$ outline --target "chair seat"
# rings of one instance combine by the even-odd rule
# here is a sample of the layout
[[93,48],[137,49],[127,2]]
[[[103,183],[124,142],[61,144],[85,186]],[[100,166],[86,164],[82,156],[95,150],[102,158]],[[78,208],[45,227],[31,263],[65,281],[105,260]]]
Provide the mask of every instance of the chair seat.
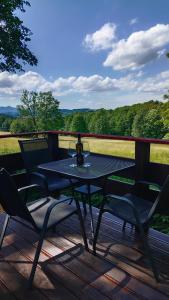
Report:
[[[37,228],[40,230],[43,228],[43,224],[47,209],[56,199],[52,198],[53,197],[49,197],[47,198],[43,198],[39,200],[28,206],[28,209],[35,223]],[[76,212],[77,210],[76,208],[68,204],[70,200],[69,198],[68,203],[64,202],[57,205],[53,209],[50,215],[47,227],[48,229],[57,223],[58,223],[64,219],[65,218]],[[66,196],[62,196],[57,200],[62,200],[66,198]]]
[[45,175],[48,183],[48,188],[50,192],[57,191],[55,190],[59,190],[70,187],[72,181],[72,184],[75,184],[79,181],[75,179],[71,179],[71,181],[70,180],[65,178],[61,177],[55,173],[53,172],[44,172],[41,174]]
[[[125,202],[119,201],[120,200],[114,198],[110,198],[110,201],[104,207],[104,211],[107,211],[120,218],[121,219],[125,220],[130,223],[136,225],[137,223],[131,207]],[[130,200],[134,205],[138,213],[140,220],[141,223],[144,224],[146,223],[148,219],[148,215],[153,203],[137,196],[132,194],[125,194],[124,197]]]
[[[88,189],[87,185],[83,185],[81,186],[76,188],[75,191],[80,193],[83,194],[87,195],[88,193]],[[90,185],[90,193],[91,195],[101,191],[103,189],[100,187],[98,187],[94,185]]]

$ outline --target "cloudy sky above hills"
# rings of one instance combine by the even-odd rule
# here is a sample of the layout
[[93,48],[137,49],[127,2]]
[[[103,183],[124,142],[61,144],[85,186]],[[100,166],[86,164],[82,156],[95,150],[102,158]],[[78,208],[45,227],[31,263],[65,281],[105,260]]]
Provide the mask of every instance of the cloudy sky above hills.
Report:
[[83,107],[98,108],[102,107],[109,108],[141,102],[152,99],[162,99],[162,95],[169,89],[169,61],[166,57],[166,53],[169,49],[169,0],[148,1],[120,0],[68,0],[47,0],[31,1],[31,8],[27,8],[26,14],[20,16],[33,33],[30,49],[38,56],[39,63],[37,67],[26,66],[26,73],[13,74],[6,72],[0,73],[0,106],[10,105],[14,106],[19,103],[19,99],[23,89],[42,91],[52,90],[54,95],[60,102],[60,108],[79,108]]

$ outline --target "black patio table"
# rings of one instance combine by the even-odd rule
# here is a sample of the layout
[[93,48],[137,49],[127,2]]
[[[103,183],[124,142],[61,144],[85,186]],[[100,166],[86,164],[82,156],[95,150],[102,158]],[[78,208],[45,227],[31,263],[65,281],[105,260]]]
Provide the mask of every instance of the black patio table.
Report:
[[[42,164],[37,167],[41,169],[50,171],[55,172],[63,176],[70,178],[74,178],[86,183],[88,190],[88,197],[89,207],[91,218],[91,225],[92,233],[94,233],[94,224],[93,220],[91,200],[90,189],[91,182],[101,179],[104,179],[103,183],[111,175],[118,171],[134,166],[136,164],[132,161],[127,159],[111,157],[111,156],[90,155],[84,162],[90,163],[90,167],[72,167],[71,165],[75,162],[75,158],[71,158],[54,161],[47,163]],[[104,190],[105,185],[102,189]]]

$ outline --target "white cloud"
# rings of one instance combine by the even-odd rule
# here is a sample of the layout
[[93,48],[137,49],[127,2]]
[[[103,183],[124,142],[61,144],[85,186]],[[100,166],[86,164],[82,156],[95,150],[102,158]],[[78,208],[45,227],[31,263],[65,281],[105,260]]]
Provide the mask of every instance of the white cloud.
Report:
[[[146,78],[144,73],[141,71],[139,72],[133,72],[129,75],[118,78],[108,77],[104,77],[97,74],[89,76],[73,76],[65,78],[61,77],[51,80],[47,80],[39,74],[35,72],[27,72],[24,74],[11,74],[7,72],[0,72],[0,101],[3,106],[7,102],[3,103],[3,99],[11,99],[12,103],[16,99],[15,103],[18,103],[23,89],[39,91],[46,91],[51,90],[55,97],[60,97],[70,99],[75,95],[77,100],[85,98],[93,102],[90,107],[95,106],[95,100],[93,100],[93,94],[95,99],[100,99],[102,96],[105,101],[107,95],[112,95],[113,100],[115,95],[122,93],[125,95],[130,95],[132,99],[137,93],[137,99],[141,95],[145,94],[155,98],[163,94],[168,90],[169,84],[169,71],[162,72],[157,75]],[[106,107],[106,102],[101,105]],[[75,103],[70,103],[71,106],[76,104]]]
[[34,72],[29,71],[21,75],[13,74],[6,72],[1,72],[0,75],[0,91],[1,93],[10,94],[17,92],[17,93],[23,90],[24,89],[32,90],[36,90],[37,88],[45,83],[45,79],[39,74],[35,72]]
[[130,23],[128,24],[133,25],[137,23],[138,23],[138,18],[137,17],[132,19],[128,22]]
[[147,63],[155,59],[164,53],[164,46],[169,45],[169,24],[166,25],[162,24],[158,24],[144,31],[140,31],[132,33],[127,39],[122,39],[117,42],[113,45],[112,50],[108,55],[106,59],[102,65],[111,67],[115,70],[123,70],[127,69],[134,70],[144,66]]
[[153,77],[150,77],[145,80],[145,82],[142,82],[138,88],[138,91],[141,92],[143,91],[146,92],[158,94],[162,93],[162,94],[168,90],[169,86],[169,71],[164,71]]
[[105,23],[100,29],[95,32],[91,34],[87,34],[83,42],[83,45],[89,50],[93,52],[107,49],[111,48],[114,41],[115,41],[116,37],[116,25],[113,23]]

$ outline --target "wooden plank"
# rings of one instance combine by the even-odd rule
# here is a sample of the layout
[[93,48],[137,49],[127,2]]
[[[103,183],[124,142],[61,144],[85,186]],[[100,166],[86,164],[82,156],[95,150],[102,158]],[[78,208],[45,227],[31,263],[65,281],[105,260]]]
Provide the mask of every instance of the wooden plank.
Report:
[[135,155],[136,173],[136,179],[139,180],[144,178],[145,176],[144,171],[145,173],[145,167],[149,164],[150,156],[150,144],[147,144],[143,142],[137,141],[135,144]]
[[[90,277],[93,283],[93,277],[90,276],[93,276],[98,277],[97,281],[94,282],[94,284],[95,288],[99,289],[99,286],[102,286],[101,282],[104,282],[104,285],[106,285],[106,281],[109,288],[107,287],[108,290],[110,290],[110,284],[111,286],[111,291],[113,287],[113,285],[109,280],[105,278],[101,278],[100,274],[96,274],[96,272],[92,271],[92,268],[86,267],[85,266],[84,261],[83,264],[80,269],[80,264],[79,259],[77,260],[75,256],[72,261],[73,263],[74,264],[70,266],[70,262],[69,264],[64,264],[64,266],[72,272],[79,277],[83,277],[82,279],[85,281],[89,280]],[[31,257],[31,260],[34,256],[34,254],[32,252],[32,247],[26,245],[25,241],[18,240],[18,242],[15,238],[15,245],[18,249],[19,246],[21,252],[25,254],[24,255]],[[46,247],[44,245],[42,250],[51,255],[58,254],[58,249],[56,252],[56,245],[55,243],[55,254],[54,251],[50,249],[52,248],[53,249],[54,248],[53,245],[51,245],[52,247],[46,249]],[[128,291],[124,291],[126,290],[119,292],[118,291],[118,295],[122,294],[124,297],[124,294],[128,295]],[[60,237],[59,240],[59,246],[60,248],[61,241]],[[64,249],[60,250],[60,253],[65,250],[65,246]],[[28,235],[28,232],[24,232],[24,234]],[[44,258],[41,257],[40,259],[44,261]],[[79,263],[78,267],[75,263],[79,262],[78,265]],[[28,249],[28,252],[25,252],[25,249]],[[85,289],[85,294],[86,292],[89,289]],[[56,242],[57,240],[58,242],[58,237],[56,237]],[[52,243],[54,238],[55,240],[55,237],[53,237],[52,241]],[[116,282],[116,285],[114,283],[114,288],[117,284]],[[83,272],[80,271],[83,269]],[[94,275],[91,274],[94,272]],[[58,263],[58,259],[57,257],[57,261]],[[109,297],[111,298],[110,294]],[[71,246],[73,245],[74,246],[72,243]],[[92,256],[91,253],[90,256]],[[63,241],[62,244],[63,246]],[[69,246],[70,248],[70,243]],[[85,278],[84,276],[85,273]],[[106,291],[106,286],[105,289]]]
[[54,135],[53,135],[49,133],[48,134],[48,142],[49,150],[51,153],[54,160],[57,160],[58,158],[58,146],[59,142],[58,138],[58,134]]
[[[34,253],[32,253],[32,247],[28,246],[30,247],[26,246],[25,240],[24,242],[18,241],[18,244],[16,240],[15,241],[15,247],[17,244],[17,247],[21,247],[20,251],[21,251],[27,256],[28,254],[30,259],[30,257],[32,258],[34,257]],[[56,247],[55,248],[55,252],[52,250],[50,249],[55,247],[47,247],[47,248],[45,247],[47,243],[44,243],[43,248],[43,253],[47,253],[51,255],[57,254],[58,256],[58,251]],[[92,290],[92,293],[90,293],[95,295],[92,297],[95,297],[97,292],[93,291],[93,289],[91,286],[90,290]],[[67,274],[67,270],[62,270],[62,274],[63,272]],[[40,260],[43,260],[44,262],[44,257],[43,259],[41,254]],[[25,249],[28,248],[28,252],[26,254]],[[58,276],[58,266],[56,269],[57,274]],[[55,268],[54,267],[53,272],[55,272]],[[68,269],[68,268],[69,267],[65,268]],[[72,272],[72,270],[69,271]],[[77,277],[75,273],[76,278]],[[29,229],[24,229],[27,230]],[[23,248],[24,250],[21,249]],[[60,253],[62,252],[61,250]],[[72,273],[71,276],[72,278]],[[82,282],[84,281],[83,279]],[[26,233],[25,231],[24,233]],[[27,233],[28,235],[28,232]],[[76,279],[77,281],[77,278]],[[79,282],[79,279],[78,280]],[[80,292],[81,294],[81,291]],[[97,296],[98,298],[98,295]]]
[[169,174],[169,165],[167,164],[154,163],[150,162],[148,166],[145,167],[145,178],[149,181],[155,182],[156,183],[162,186],[166,178]]
[[[22,240],[12,233],[5,238],[5,244],[7,248],[2,249],[2,253],[5,261],[9,261],[12,266],[25,278],[28,279],[29,277],[32,266],[32,261],[29,256],[33,259],[35,252],[35,248],[33,249],[31,245]],[[51,283],[45,273],[38,267],[37,267],[34,280],[34,291],[36,291],[36,296],[35,299],[49,299],[63,299],[68,299],[75,300],[75,297],[64,288],[59,282]],[[42,254],[41,255],[40,259],[47,260],[49,257]],[[11,240],[13,241],[11,245]]]
[[[103,224],[104,220],[100,229],[100,234],[101,242],[112,243],[112,247],[115,252],[117,253],[121,253],[121,254],[125,253],[125,257],[129,259],[133,259],[134,256],[136,260],[137,259],[142,256],[139,250],[139,253],[138,251],[138,238],[137,236],[137,241],[134,233],[128,230],[128,234],[124,234],[121,229],[123,227],[119,227],[119,229],[115,229],[111,222],[110,226],[106,226],[108,225],[104,223]],[[168,253],[169,253],[168,247],[164,250],[160,250],[164,247],[160,247],[160,243],[156,244],[156,243],[152,244],[151,242],[150,246],[151,246],[153,256],[155,257],[159,267],[163,272],[167,272],[168,274],[169,265],[168,260],[169,262],[169,257]],[[67,221],[67,226],[72,226],[71,222]],[[89,236],[90,234],[90,222],[88,222],[89,232]],[[78,227],[78,224],[74,222],[74,226]],[[80,233],[79,229],[78,232]]]
[[[62,235],[63,233],[63,226],[62,229],[61,228],[62,231]],[[58,240],[58,237],[55,239]],[[66,229],[66,233],[67,235],[67,231]],[[76,225],[76,224],[75,223],[75,225]],[[50,239],[51,241],[51,238]],[[64,249],[63,248],[63,250],[64,250]],[[117,249],[116,248],[116,250],[117,250]],[[132,253],[131,252],[131,254],[132,254]]]
[[[127,264],[126,257],[124,262],[120,255],[120,259],[116,257],[117,253],[123,251],[126,253],[127,248],[123,249],[118,247],[115,244],[115,248],[111,249],[109,255],[107,258],[112,260],[117,267],[113,266],[112,271],[111,269],[106,272],[106,267],[98,269],[99,263],[94,262],[95,259],[90,260],[86,253],[82,253],[78,256],[74,253],[69,253],[71,262],[60,262],[68,277],[72,273],[79,278],[81,275],[83,267],[86,270],[82,279],[83,284],[88,280],[87,275],[92,270],[90,280],[92,281],[93,276],[98,274],[100,279],[94,281],[94,291],[90,292],[91,287],[88,287],[87,283],[80,296],[82,299],[91,295],[91,297],[96,297],[97,289],[105,287],[104,294],[111,299],[113,291],[113,287],[109,289],[109,284],[104,285],[107,280],[111,281],[122,290],[124,288],[119,285],[123,285],[123,281],[125,277],[125,286],[126,298],[128,294],[133,296],[133,293],[140,297],[141,289],[145,286],[151,297],[147,299],[166,299],[166,296],[153,288],[144,284],[145,280],[142,282],[138,280],[134,273],[132,267],[138,273],[137,266],[132,266]],[[44,242],[43,251],[41,258],[42,261],[46,260],[46,256],[49,257],[58,254],[77,243],[82,242],[81,236],[79,233],[79,224],[75,217],[58,226],[58,233],[65,236],[64,237],[52,234],[48,236],[48,241]],[[17,231],[17,238],[13,238],[15,249],[19,250],[24,257],[29,260],[33,260],[34,251],[30,243],[34,243],[36,246],[37,239],[37,235],[32,231],[25,227],[13,221],[11,223],[13,232]],[[108,245],[99,244],[99,248],[105,250]],[[22,228],[25,228],[23,232],[23,242],[18,237],[22,233]],[[133,252],[129,248],[128,259],[132,257]],[[63,284],[61,275],[59,272],[60,284]],[[134,290],[134,285],[138,285],[139,289]],[[98,273],[102,271],[104,273],[101,277]],[[132,282],[133,279],[133,285],[127,285],[128,282]],[[141,299],[146,298],[146,292]],[[47,272],[52,273],[52,270],[48,270],[47,266]],[[163,284],[164,291],[167,293],[165,286]],[[121,284],[119,278],[123,278],[122,283]],[[30,241],[25,243],[25,238]],[[152,298],[153,292],[156,298]],[[75,295],[79,298],[79,293]],[[151,283],[148,279],[148,284],[152,284]],[[128,268],[129,267],[130,271],[128,274]],[[50,274],[54,281],[53,275]],[[87,230],[91,230],[89,226]],[[79,273],[75,274],[73,273],[77,273],[77,268]],[[62,257],[67,257],[62,254]],[[88,219],[88,226],[89,224],[89,217]],[[58,265],[58,258],[56,263]],[[66,289],[70,287],[65,286]],[[157,297],[161,296],[161,298]]]
[[27,281],[22,275],[18,273],[14,267],[13,267],[8,263],[4,261],[4,258],[1,254],[0,256],[1,260],[0,265],[0,280],[5,284],[3,285],[7,286],[11,293],[13,293],[16,298],[19,299],[24,300],[22,299],[28,300],[33,299],[31,300],[40,299],[45,300],[42,295],[41,296],[37,290],[28,290],[27,287]]
[[0,282],[0,299],[5,300],[16,300],[16,297],[13,295],[12,294],[2,282]]
[[[129,274],[133,277],[145,283],[150,285],[154,288],[158,287],[158,288],[162,293],[163,291],[168,294],[169,294],[169,288],[168,284],[161,284],[161,283],[157,285],[155,280],[150,270],[141,266],[134,262],[131,262],[130,260],[123,256],[119,253],[111,249],[112,248],[107,246],[109,246],[109,244],[103,245],[103,241],[102,243],[98,243],[100,250],[98,253],[103,256],[107,253],[106,258],[107,259],[108,259],[113,262],[111,263],[117,264],[121,269]],[[75,242],[81,238],[79,233],[73,231],[73,228],[71,228],[69,223],[69,226],[64,225],[62,226],[62,233],[66,235],[69,240]],[[109,250],[109,252],[106,251],[107,247]],[[63,226],[66,226],[64,230]]]
[[[82,280],[86,282],[87,282],[88,279],[91,278],[92,272],[90,269],[85,271],[85,265],[83,266],[83,270],[82,275],[79,266],[77,267],[73,264],[70,268],[70,265],[64,264],[64,267],[72,272],[73,272],[73,274],[80,278],[83,277]],[[34,253],[32,253],[32,247],[28,246],[27,244],[27,247],[25,241],[23,241],[19,240],[17,244],[17,240],[15,240],[15,246],[19,247],[21,252],[25,254],[23,255],[29,256],[29,258],[33,259],[34,255]],[[50,254],[51,256],[54,255],[58,254],[58,249],[52,245],[51,244],[49,248],[47,244],[47,243],[50,244],[47,241],[43,246],[43,253],[48,253],[48,255]],[[55,267],[56,269],[56,272],[58,272],[58,265],[57,268],[55,266],[54,270],[52,267],[53,272],[55,272]],[[43,261],[45,260],[41,254],[40,260]],[[85,288],[85,294],[89,289],[89,288]],[[25,228],[25,231],[24,233],[25,235],[27,230],[29,230]],[[26,249],[28,249],[28,252],[25,252],[25,248]],[[92,286],[91,288],[90,286],[90,293],[91,293]],[[92,295],[94,293],[95,296],[95,292],[92,291]],[[62,250],[59,251],[62,255]],[[59,259],[57,257],[57,264]],[[95,274],[95,276],[100,276],[97,274]],[[107,279],[103,279],[105,283],[106,280]],[[85,273],[85,279],[84,276],[83,276]],[[99,286],[98,282],[97,285]],[[101,280],[101,279],[102,278],[98,279]],[[27,234],[28,236],[28,231]],[[123,294],[122,291],[121,293]],[[22,250],[23,248],[24,250]],[[74,269],[73,267],[74,265]],[[75,259],[74,260],[75,262]],[[97,296],[98,298],[98,295]]]

